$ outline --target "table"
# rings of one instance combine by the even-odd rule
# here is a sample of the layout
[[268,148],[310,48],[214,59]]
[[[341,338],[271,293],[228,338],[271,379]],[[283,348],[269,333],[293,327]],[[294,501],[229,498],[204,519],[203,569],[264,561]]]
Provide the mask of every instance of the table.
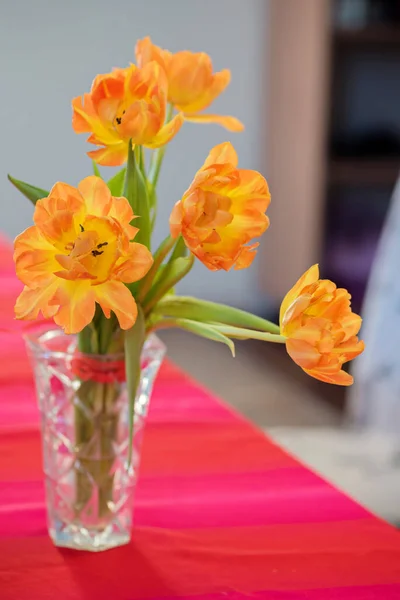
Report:
[[378,519],[309,470],[265,437],[261,432],[190,379],[172,364],[165,362],[155,388],[144,441],[143,454],[137,493],[133,539],[130,545],[99,554],[83,553],[54,548],[47,536],[38,421],[32,378],[20,333],[6,333],[11,328],[13,302],[21,287],[14,277],[9,245],[0,241],[0,600],[118,600],[191,598],[197,600],[363,600],[377,599],[391,600],[400,598],[400,538],[395,529]]

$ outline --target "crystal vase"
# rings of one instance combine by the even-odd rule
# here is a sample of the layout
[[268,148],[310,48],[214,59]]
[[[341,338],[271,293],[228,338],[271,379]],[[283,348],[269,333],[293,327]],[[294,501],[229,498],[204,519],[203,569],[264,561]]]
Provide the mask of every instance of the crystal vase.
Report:
[[33,367],[41,419],[43,457],[47,503],[48,531],[55,545],[82,550],[99,551],[126,544],[130,541],[134,500],[134,493],[140,456],[143,431],[154,381],[165,353],[165,347],[155,335],[149,335],[142,350],[140,381],[134,405],[133,447],[130,454],[129,400],[126,387],[123,355],[87,355],[77,352],[75,337],[65,335],[56,329],[25,337]]

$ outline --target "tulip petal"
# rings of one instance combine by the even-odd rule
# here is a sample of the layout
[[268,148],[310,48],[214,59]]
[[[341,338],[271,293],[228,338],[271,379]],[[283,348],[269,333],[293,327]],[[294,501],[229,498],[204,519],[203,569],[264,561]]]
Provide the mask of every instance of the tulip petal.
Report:
[[352,376],[345,371],[341,370],[336,373],[331,375],[327,375],[322,373],[317,370],[304,369],[305,372],[312,377],[326,383],[345,386],[349,386],[353,384],[354,380]]
[[238,119],[232,116],[228,116],[211,114],[184,114],[185,121],[196,123],[212,123],[220,125],[229,131],[234,132],[240,132],[244,130],[244,126],[242,122]]
[[288,307],[283,316],[282,320],[280,324],[282,335],[288,337],[292,337],[294,331],[296,331],[300,325],[297,321],[300,320],[301,324],[301,317],[304,312],[309,306],[311,298],[310,294],[304,294],[294,299],[292,304]]
[[109,215],[112,200],[111,193],[107,185],[101,178],[94,176],[89,176],[81,181],[78,186],[78,190],[84,199],[87,213],[94,216],[103,217]]
[[117,114],[117,111],[120,104],[120,98],[105,98],[100,101],[97,107],[97,113],[100,120],[112,124]]
[[309,268],[301,277],[286,295],[282,302],[280,310],[280,322],[282,325],[286,311],[289,307],[294,301],[301,292],[302,289],[307,286],[318,281],[319,275],[319,268],[317,264]]
[[57,290],[58,282],[53,279],[53,282],[47,286],[34,289],[30,289],[26,285],[16,301],[15,308],[15,313],[16,319],[32,320],[37,318],[41,311],[44,318],[52,318],[59,308],[57,305],[48,305]]
[[252,263],[256,255],[256,249],[259,245],[258,242],[251,245],[243,247],[235,263],[234,268],[236,270],[240,270],[249,267]]
[[232,222],[229,227],[229,232],[231,236],[235,236],[241,239],[242,243],[246,243],[254,238],[259,237],[268,229],[270,222],[268,216],[262,212],[249,210],[245,212],[239,212],[235,214]]
[[125,230],[129,240],[133,240],[139,230],[138,228],[133,226],[130,224],[133,220],[137,218],[134,214],[131,206],[128,201],[125,197],[112,197],[111,207],[110,209],[109,216],[117,220]]
[[182,223],[183,213],[182,204],[179,200],[174,206],[171,212],[169,220],[170,230],[172,237],[175,238],[181,233],[182,229]]
[[158,148],[168,143],[178,132],[182,126],[184,119],[183,115],[179,113],[170,121],[161,128],[156,135],[152,138],[151,142],[143,143],[146,147],[154,149]]
[[97,75],[93,81],[91,88],[90,95],[93,105],[95,113],[99,114],[99,104],[105,99],[111,99],[116,98],[122,101],[124,94],[124,86],[126,78],[126,75],[129,69],[129,67],[125,69],[114,69],[111,73]]
[[27,229],[18,236],[14,243],[14,259],[16,266],[16,273],[18,278],[26,285],[32,288],[40,286],[47,285],[52,277],[52,272],[58,269],[58,263],[55,257],[56,251],[51,243],[42,234],[38,227],[32,226]]
[[78,333],[87,325],[92,321],[95,313],[95,296],[93,289],[88,281],[70,281],[60,279],[61,284],[58,288],[51,302],[59,305],[59,310],[54,316],[55,323],[62,327],[67,334]]
[[202,171],[212,165],[219,164],[224,165],[228,163],[234,167],[237,167],[238,163],[238,156],[233,146],[230,142],[225,142],[215,146],[210,152],[201,170]]
[[117,144],[109,146],[88,152],[87,155],[91,158],[98,164],[104,166],[119,166],[125,163],[127,158],[128,152],[128,143],[122,142]]
[[286,344],[286,348],[288,353],[294,361],[294,362],[300,366],[304,369],[311,369],[317,366],[321,357],[320,353],[318,351],[314,346],[303,340],[287,339]]
[[137,316],[137,306],[135,300],[127,287],[122,282],[111,280],[97,286],[93,286],[96,300],[100,305],[106,317],[110,318],[110,312],[113,311],[117,317],[121,329],[126,330],[131,328],[135,323]]
[[72,124],[73,128],[76,133],[86,133],[92,131],[91,120],[96,118],[96,114],[93,106],[90,94],[84,94],[83,99],[79,96],[74,98],[72,101],[73,115],[72,120]]
[[153,263],[153,258],[151,253],[145,245],[133,242],[129,244],[129,256],[126,258],[119,259],[114,270],[114,276],[124,283],[132,283],[141,279],[146,275]]
[[232,196],[236,198],[244,198],[247,207],[250,207],[265,212],[270,204],[271,198],[268,185],[266,179],[258,172],[254,170],[244,169],[240,169],[240,185],[232,192]]
[[333,350],[335,345],[335,341],[334,337],[330,331],[324,328],[321,332],[321,337],[320,341],[317,346],[320,353],[323,354],[331,354]]
[[123,138],[135,140],[135,143],[141,145],[145,143],[145,135],[149,136],[151,140],[159,129],[162,124],[160,120],[160,115],[151,112],[149,103],[143,107],[143,101],[137,100],[128,107],[121,118],[121,122],[119,128],[119,132]]
[[[303,340],[314,346],[320,341],[322,329],[326,322],[321,322],[321,319],[311,319],[306,322],[306,324],[294,330],[290,335],[291,339]],[[296,300],[286,313],[286,315],[292,308],[295,312]],[[297,304],[298,309],[298,313],[302,312]]]
[[114,145],[119,143],[121,139],[113,124],[106,120],[102,120],[93,107],[93,98],[89,98],[85,100],[85,106],[82,106],[82,103],[74,99],[73,104],[73,123],[76,133],[87,132],[91,132],[92,135],[87,140],[92,143],[108,145]]
[[[231,73],[229,69],[225,69],[221,71],[216,73],[215,73],[213,77],[213,81],[211,86],[208,90],[208,102],[207,106],[210,104],[226,89],[230,82],[231,78]],[[203,105],[202,109],[199,108],[195,109],[185,109],[189,112],[199,112],[197,111],[202,110],[207,107]]]
[[340,323],[345,332],[345,337],[344,342],[351,337],[357,335],[361,327],[362,322],[362,318],[355,313],[351,312],[340,319]]
[[150,37],[148,36],[140,40],[137,41],[135,49],[135,56],[138,67],[141,68],[151,61],[155,61],[166,71],[168,67],[172,54],[167,50],[162,49],[152,43]]
[[33,217],[35,225],[40,227],[42,223],[46,223],[53,218],[56,212],[66,210],[76,213],[80,211],[83,204],[83,200],[77,189],[65,183],[58,182],[51,189],[48,196],[37,201],[35,207],[34,217]]
[[181,52],[172,56],[168,76],[170,87],[169,93],[171,102],[180,110],[189,115],[194,115],[208,107],[226,88],[230,82],[231,75],[228,69],[212,74],[212,65],[210,57],[204,53],[194,54],[190,52]]
[[340,344],[331,352],[339,354],[344,357],[344,362],[347,362],[353,359],[363,352],[365,346],[363,341],[354,336],[348,340]]

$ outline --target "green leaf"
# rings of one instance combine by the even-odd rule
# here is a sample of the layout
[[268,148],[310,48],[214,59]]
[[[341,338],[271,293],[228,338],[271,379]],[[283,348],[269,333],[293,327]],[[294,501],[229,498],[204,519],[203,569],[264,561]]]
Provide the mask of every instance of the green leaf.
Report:
[[275,334],[279,334],[280,330],[279,326],[264,319],[242,310],[225,305],[190,297],[182,297],[176,296],[172,298],[163,298],[157,305],[154,311],[159,311],[162,315],[172,317],[181,317],[204,322],[212,322],[268,332]]
[[163,241],[157,249],[153,256],[153,264],[151,268],[147,274],[140,282],[138,286],[138,292],[137,299],[139,302],[143,300],[149,291],[153,282],[157,275],[160,268],[161,264],[165,258],[169,253],[175,244],[175,240],[169,235]]
[[107,183],[108,187],[113,197],[119,197],[123,195],[124,184],[126,169],[125,167],[116,173]]
[[135,237],[135,241],[143,244],[150,249],[150,242],[151,230],[149,202],[146,183],[135,157],[131,142],[129,142],[128,157],[124,183],[124,191],[123,195],[127,198],[133,210],[134,214],[139,217],[135,224],[139,227],[139,231]]
[[173,319],[171,324],[175,327],[183,329],[201,337],[214,341],[218,342],[223,343],[228,346],[231,351],[233,358],[235,355],[235,348],[234,344],[231,339],[230,339],[222,333],[215,329],[213,325],[190,320],[186,319]]
[[49,192],[41,188],[33,186],[29,184],[14,178],[8,174],[8,178],[11,183],[25,196],[34,204],[36,204],[37,200],[47,197],[49,194]]
[[189,272],[194,264],[194,257],[192,254],[188,257],[179,257],[167,265],[162,271],[157,281],[153,286],[143,302],[145,313],[147,315],[156,303]]
[[144,154],[144,150],[142,146],[137,146],[135,147],[135,151],[137,154],[137,163],[144,177],[145,179],[146,177],[145,158]]
[[141,365],[141,354],[145,339],[145,321],[142,309],[138,304],[138,315],[135,323],[133,327],[125,332],[125,361],[127,385],[129,402],[129,438],[128,465],[130,465],[132,457],[132,450],[134,423],[134,410],[137,391],[140,383]]
[[94,175],[101,178],[101,174],[98,167],[97,163],[93,160],[92,161],[92,166]]

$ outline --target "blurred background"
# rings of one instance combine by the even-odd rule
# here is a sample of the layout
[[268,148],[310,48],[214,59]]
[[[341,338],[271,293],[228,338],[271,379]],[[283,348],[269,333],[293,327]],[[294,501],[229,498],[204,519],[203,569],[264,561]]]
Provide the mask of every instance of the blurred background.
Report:
[[85,138],[72,132],[70,99],[88,90],[94,75],[134,61],[135,40],[150,34],[153,42],[174,52],[183,49],[208,52],[216,70],[231,68],[233,82],[212,107],[214,113],[235,115],[245,123],[245,133],[233,135],[216,126],[187,124],[169,146],[159,185],[160,214],[156,234],[159,241],[166,235],[168,216],[174,202],[179,199],[213,145],[230,139],[237,149],[241,167],[257,169],[267,177],[272,191],[271,226],[264,237],[257,261],[250,270],[215,274],[198,263],[179,291],[231,304],[276,319],[282,297],[304,271],[315,262],[320,262],[321,274],[352,292],[354,309],[363,313],[367,350],[354,367],[357,382],[350,392],[309,379],[285,354],[285,349],[258,343],[241,343],[234,362],[225,348],[172,331],[165,335],[172,358],[301,458],[383,516],[400,523],[400,510],[396,504],[400,486],[397,434],[400,423],[400,364],[395,343],[400,333],[400,286],[397,282],[400,262],[400,191],[394,192],[400,165],[400,0],[138,0],[68,0],[18,0],[3,3],[0,10],[1,128],[0,160],[4,171],[0,181],[1,229],[11,238],[31,224],[32,208],[6,180],[6,172],[47,190],[57,179],[74,185],[91,172]]

